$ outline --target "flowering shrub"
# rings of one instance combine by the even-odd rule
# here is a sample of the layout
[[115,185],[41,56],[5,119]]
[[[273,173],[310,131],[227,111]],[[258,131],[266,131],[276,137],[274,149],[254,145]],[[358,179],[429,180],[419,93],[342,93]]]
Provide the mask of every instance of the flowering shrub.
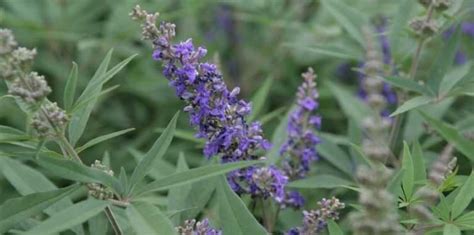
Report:
[[[322,0],[315,4],[309,2],[259,1],[229,3],[166,1],[149,5],[149,9],[161,9],[162,16],[125,3],[57,2],[44,0],[27,7],[24,1],[8,1],[0,5],[7,12],[5,28],[0,29],[0,104],[0,234],[172,234],[195,235],[261,234],[315,235],[470,234],[473,230],[474,148],[472,104],[473,89],[471,53],[473,30],[471,3],[458,0],[406,0],[375,3],[384,11],[368,10],[374,1]],[[68,74],[64,74],[64,60],[78,57]],[[109,51],[101,62],[97,61],[98,52],[106,46]],[[118,81],[123,87],[109,86],[115,76],[129,78]],[[261,74],[273,75],[264,81],[257,79]],[[115,54],[108,47],[113,44],[117,49]],[[89,68],[99,62],[93,74]],[[160,133],[156,141],[151,142],[155,133]],[[22,45],[38,45],[36,50]],[[123,13],[130,9],[129,18]]]

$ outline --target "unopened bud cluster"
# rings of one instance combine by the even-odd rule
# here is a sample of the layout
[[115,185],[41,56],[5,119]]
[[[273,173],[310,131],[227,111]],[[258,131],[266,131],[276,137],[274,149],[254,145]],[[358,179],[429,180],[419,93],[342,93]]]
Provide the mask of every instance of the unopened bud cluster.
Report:
[[409,24],[410,27],[415,34],[416,35],[421,38],[426,38],[431,36],[438,32],[440,27],[439,26],[436,19],[433,17],[436,11],[443,11],[448,9],[452,4],[452,0],[419,0],[418,2],[426,8],[427,10],[425,15],[417,17],[411,20]]
[[308,211],[303,211],[304,218],[303,219],[303,225],[300,227],[290,229],[287,233],[287,235],[316,235],[322,233],[326,227],[329,220],[335,220],[339,219],[339,211],[345,207],[345,204],[340,202],[340,200],[334,197],[330,199],[324,198],[318,202],[319,209]]
[[432,212],[429,208],[434,205],[435,205],[439,195],[438,189],[443,183],[446,179],[447,176],[451,175],[453,171],[456,166],[457,158],[452,156],[453,148],[452,144],[448,144],[443,151],[437,160],[432,164],[431,168],[428,173],[429,184],[422,187],[416,191],[415,195],[419,199],[419,203],[413,205],[409,208],[411,213],[421,221],[428,221],[433,218]]
[[68,120],[66,113],[55,104],[47,100],[47,95],[51,93],[51,88],[49,87],[45,78],[36,72],[30,70],[32,64],[36,55],[36,49],[31,50],[23,47],[17,47],[17,43],[11,31],[7,29],[0,29],[0,77],[5,80],[8,87],[8,93],[16,98],[23,108],[32,118],[30,123],[32,127],[40,137],[56,136],[63,132]]
[[389,156],[390,150],[387,145],[387,132],[391,125],[391,120],[388,118],[380,115],[387,108],[387,98],[383,95],[384,85],[382,78],[380,77],[383,73],[383,63],[380,58],[378,50],[375,49],[373,41],[368,31],[366,31],[367,43],[366,62],[364,66],[364,72],[365,78],[362,85],[365,91],[367,104],[374,111],[374,115],[366,117],[363,121],[363,126],[368,136],[363,140],[363,149],[365,154],[374,161],[382,162]]
[[365,166],[360,166],[357,172],[357,178],[360,184],[359,203],[364,207],[361,211],[351,214],[350,219],[355,235],[392,235],[401,234],[402,229],[398,221],[399,218],[396,209],[396,204],[394,196],[390,192],[386,190],[387,186],[392,174],[390,170],[383,166],[376,168],[372,168]]
[[187,220],[185,221],[183,226],[176,227],[178,234],[183,235],[222,235],[222,231],[212,228],[209,223],[208,219],[205,219],[201,221],[196,222],[196,220],[192,219],[194,220]]
[[[100,200],[112,199],[114,195],[112,190],[109,188],[101,184],[97,183],[88,183],[87,186],[89,190],[88,192],[90,196]],[[114,172],[107,167],[98,160],[94,160],[96,161],[92,165],[91,163],[91,168],[94,168],[104,172],[105,173],[112,176],[114,175]]]

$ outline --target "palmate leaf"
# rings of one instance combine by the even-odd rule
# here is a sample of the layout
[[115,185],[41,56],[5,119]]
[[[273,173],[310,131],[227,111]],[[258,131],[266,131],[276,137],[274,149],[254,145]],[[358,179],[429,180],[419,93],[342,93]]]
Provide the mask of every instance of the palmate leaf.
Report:
[[82,224],[90,218],[98,214],[104,210],[110,203],[106,201],[93,199],[89,199],[84,201],[77,203],[57,213],[50,217],[31,229],[27,231],[24,235],[29,235],[44,234],[44,235],[57,233],[78,225]]
[[415,171],[414,172],[414,179],[415,183],[424,181],[426,178],[426,167],[422,149],[418,141],[416,141],[413,145],[411,154]]
[[474,145],[468,140],[461,135],[458,130],[452,126],[441,121],[433,118],[421,112],[420,113],[428,124],[433,128],[445,139],[451,143],[461,152],[472,161],[474,161]]
[[134,170],[132,175],[130,179],[129,186],[127,189],[127,195],[130,195],[134,190],[136,186],[140,181],[144,179],[144,178],[153,167],[153,163],[154,163],[156,159],[161,159],[166,152],[173,138],[177,120],[179,112],[174,115],[174,116],[163,133],[160,136],[143,158],[140,161],[137,166]]
[[260,225],[250,212],[242,200],[232,190],[227,182],[226,178],[223,175],[219,180],[218,188],[217,186],[218,210],[218,215],[221,219],[221,223],[223,234],[230,235],[245,235],[249,234],[256,235],[263,235],[267,234],[266,230]]
[[151,204],[144,202],[134,202],[127,208],[126,212],[129,219],[133,228],[137,234],[145,234],[168,235],[178,234],[177,233],[171,221],[156,207]]
[[[68,130],[69,132],[69,140],[73,146],[75,145],[83,133],[89,119],[91,113],[97,101],[97,94],[101,93],[104,84],[108,81],[132,60],[136,56],[134,55],[131,56],[119,63],[111,69],[107,70],[109,64],[111,59],[112,54],[112,50],[110,50],[92,78],[89,82],[87,86],[80,96],[76,102],[76,104],[81,104],[82,101],[87,100],[87,104],[82,106],[81,108],[76,109],[72,115]],[[88,100],[90,97],[95,97],[95,98]]]
[[[43,192],[55,190],[58,188],[53,183],[40,172],[35,169],[25,165],[16,160],[4,157],[0,157],[0,172],[2,172],[5,177],[12,185],[21,195],[26,195],[39,192]],[[63,198],[43,211],[48,215],[52,215],[63,209],[73,205],[72,201],[68,198]],[[84,234],[82,226],[78,226],[73,229],[77,234]]]
[[459,225],[461,228],[465,229],[474,230],[474,211],[470,211],[460,216],[455,220],[455,224]]
[[90,183],[100,183],[107,186],[112,188],[117,194],[122,194],[124,190],[123,187],[117,179],[110,175],[109,175],[102,171],[97,169],[91,168],[73,161],[48,157],[39,157],[37,161],[38,164],[46,169],[48,169],[51,173],[63,178],[79,182]]
[[76,185],[72,185],[72,186],[64,188],[46,192],[35,193],[24,196],[23,197],[15,198],[5,201],[0,207],[0,233],[6,232],[10,228],[16,224],[23,221],[28,218],[39,213],[48,207],[65,197],[69,195],[76,190],[80,186]]
[[165,190],[177,186],[202,180],[211,177],[220,175],[238,169],[243,168],[260,163],[264,163],[261,161],[241,161],[237,162],[222,164],[217,164],[205,166],[169,175],[160,179],[147,184],[142,187],[137,191],[136,195],[139,195],[151,192]]
[[443,231],[443,235],[461,235],[461,231],[456,225],[448,223],[447,222],[444,226]]

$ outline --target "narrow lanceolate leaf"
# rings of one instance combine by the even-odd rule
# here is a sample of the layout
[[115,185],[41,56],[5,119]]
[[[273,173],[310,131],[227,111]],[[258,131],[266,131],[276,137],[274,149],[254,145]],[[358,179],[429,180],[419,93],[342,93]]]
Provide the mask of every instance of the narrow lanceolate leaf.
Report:
[[177,233],[172,223],[158,208],[151,204],[144,202],[135,202],[127,208],[126,212],[129,219],[133,228],[137,234],[145,234],[168,235],[178,234]]
[[458,66],[454,68],[446,74],[442,80],[439,89],[439,93],[438,91],[439,96],[444,96],[448,94],[456,85],[460,83],[463,79],[468,77],[468,74],[472,76],[472,73],[468,73],[471,71],[472,63],[470,61],[465,64]]
[[[14,159],[2,157],[0,157],[0,171],[15,189],[22,195],[26,195],[34,193],[56,190],[57,188],[49,179],[40,172],[35,169],[24,164]],[[49,215],[53,215],[59,211],[72,205],[72,201],[68,198],[63,198],[43,211]],[[83,228],[81,226],[77,226],[77,227],[73,229],[77,234],[84,234]]]
[[230,235],[245,235],[249,234],[256,235],[263,235],[267,234],[266,230],[263,228],[250,212],[242,200],[232,190],[227,182],[226,178],[223,175],[220,180],[219,186],[217,188],[218,208],[218,215],[221,219],[221,223],[223,234]]
[[287,187],[292,188],[304,188],[308,189],[325,188],[331,189],[332,188],[336,188],[352,186],[354,185],[354,183],[342,178],[336,176],[330,175],[318,175],[310,177],[309,177],[291,182],[287,185]]
[[65,86],[63,98],[64,102],[64,107],[66,111],[70,111],[73,104],[75,95],[77,82],[78,76],[78,68],[77,64],[73,61],[73,66],[69,75]]
[[[178,187],[171,188],[168,194],[168,203],[167,212],[179,211],[173,216],[172,220],[174,224],[182,224],[183,220],[182,219],[182,215],[181,211],[185,210],[188,208],[186,203],[190,192],[192,187],[189,183]],[[183,172],[189,169],[185,159],[184,154],[181,153],[178,160],[177,168],[176,173]]]
[[429,90],[430,89],[418,83],[418,82],[407,78],[401,77],[388,77],[382,76],[381,78],[385,81],[392,85],[405,90],[419,93],[421,95],[429,96],[433,96],[435,95],[433,91]]
[[11,199],[4,202],[0,207],[0,233],[4,233],[9,229],[16,224],[25,220],[39,213],[56,202],[65,197],[69,195],[79,187],[75,185],[66,188],[45,192],[30,194],[26,196]]
[[106,208],[110,203],[106,201],[91,199],[77,203],[57,213],[50,217],[31,229],[27,231],[24,235],[34,235],[41,234],[45,235],[57,233],[68,229],[81,224],[98,214]]
[[328,227],[329,235],[344,235],[343,231],[342,230],[334,220],[329,220],[328,223]]
[[417,141],[413,144],[412,151],[412,155],[414,170],[415,168],[414,174],[414,178],[415,182],[421,182],[425,180],[426,178],[426,167],[423,154],[423,151],[418,141]]
[[348,156],[344,150],[334,143],[333,143],[331,139],[327,138],[327,136],[321,136],[322,143],[318,145],[317,150],[319,155],[321,155],[324,159],[343,172],[352,177],[354,168],[352,163],[352,159]]
[[252,121],[261,113],[268,96],[272,83],[273,80],[271,76],[265,80],[265,81],[261,87],[253,97],[251,101],[252,107],[252,112],[248,119],[250,123]]
[[107,174],[102,171],[88,167],[79,163],[68,160],[60,159],[49,157],[40,157],[37,161],[38,164],[46,169],[48,169],[51,173],[63,178],[79,182],[90,183],[100,183],[107,186],[111,187],[116,193],[121,194],[123,191],[123,187],[117,179],[112,176]]
[[471,229],[469,230],[474,230],[474,211],[470,211],[462,215],[455,220],[455,224],[459,225],[462,228]]
[[153,163],[154,163],[156,159],[161,159],[166,152],[173,138],[177,120],[179,113],[178,111],[170,122],[165,130],[151,148],[146,154],[140,161],[137,166],[134,170],[129,183],[129,187],[127,190],[127,194],[132,193],[135,187],[140,181],[144,179],[144,178],[153,167]]
[[474,161],[474,145],[468,140],[463,136],[454,127],[439,120],[437,120],[425,114],[420,112],[423,117],[428,123],[431,127],[435,129],[441,136],[449,142],[453,144],[456,148],[472,161]]
[[80,147],[79,147],[75,150],[79,153],[83,151],[100,143],[116,137],[127,133],[131,131],[135,130],[135,128],[131,128],[127,129],[111,133],[97,137],[89,141]]
[[443,235],[461,235],[461,231],[456,225],[448,223],[447,222],[444,226],[443,231]]
[[398,57],[401,52],[402,39],[404,36],[408,23],[412,16],[411,14],[416,8],[413,6],[417,4],[414,0],[401,0],[399,6],[397,13],[394,18],[390,25],[389,35],[388,35],[390,42],[390,46],[394,54]]
[[349,34],[349,36],[359,43],[363,48],[365,44],[363,36],[360,27],[367,24],[367,18],[362,14],[353,8],[345,4],[339,0],[322,0],[321,2],[323,6],[328,12],[334,16],[335,20],[339,22]]
[[416,108],[430,103],[433,102],[434,99],[432,97],[422,96],[418,96],[413,98],[412,98],[407,101],[397,108],[394,113],[393,113],[389,116],[392,117],[411,110]]
[[303,46],[298,44],[292,43],[284,43],[283,46],[296,49],[303,50],[306,52],[310,52],[319,55],[323,55],[336,58],[342,59],[355,60],[359,59],[361,55],[358,54],[354,52],[331,45],[320,45],[312,44],[307,46]]
[[461,188],[459,192],[456,196],[452,205],[451,210],[451,215],[453,219],[457,218],[468,206],[472,200],[474,195],[473,189],[474,187],[474,172],[471,172],[471,174],[467,180]]
[[158,180],[152,182],[143,186],[136,194],[141,194],[168,189],[172,187],[194,182],[218,175],[224,174],[231,171],[238,169],[247,167],[259,163],[263,163],[260,161],[242,161],[238,162],[222,164],[210,165],[189,170],[169,175]]
[[404,143],[403,153],[402,166],[403,172],[404,172],[402,180],[402,185],[405,198],[406,201],[410,201],[411,198],[413,193],[414,183],[414,177],[415,171],[412,157],[407,143],[405,141]]
[[373,115],[373,111],[365,104],[361,100],[356,98],[353,93],[349,91],[343,87],[334,83],[329,83],[329,87],[339,104],[346,116],[355,121],[360,127],[364,119],[369,115]]
[[402,182],[404,174],[404,169],[401,169],[392,175],[392,176],[390,181],[387,186],[387,190],[392,194],[395,195],[399,195],[399,197],[403,197],[404,196],[402,190]]
[[[85,105],[80,108],[75,110],[72,116],[68,130],[69,130],[69,139],[72,144],[75,145],[83,133],[89,119],[91,113],[97,101],[98,100],[96,96],[100,93],[102,89],[104,84],[108,81],[115,75],[133,59],[135,55],[131,56],[119,63],[111,69],[107,71],[108,65],[110,61],[112,53],[112,50],[110,50],[92,78],[83,92],[76,102],[78,104],[85,100],[88,100],[86,105]],[[89,97],[95,97],[89,101]]]
[[435,61],[431,67],[429,71],[431,71],[428,77],[427,83],[430,88],[434,91],[439,91],[440,84],[443,78],[449,69],[452,65],[460,42],[461,34],[460,25],[458,24],[455,31],[451,36],[444,46],[439,52]]
[[268,165],[272,165],[276,163],[277,163],[280,158],[280,148],[284,143],[287,137],[286,130],[287,130],[288,120],[289,116],[293,109],[289,109],[291,110],[286,114],[284,116],[274,131],[271,139],[272,147],[268,153],[266,157],[266,164]]

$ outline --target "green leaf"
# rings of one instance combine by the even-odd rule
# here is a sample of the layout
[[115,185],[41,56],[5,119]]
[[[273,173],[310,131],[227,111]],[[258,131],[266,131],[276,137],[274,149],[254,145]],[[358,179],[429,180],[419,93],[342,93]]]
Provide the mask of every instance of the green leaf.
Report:
[[416,108],[430,103],[434,101],[435,100],[431,97],[423,96],[419,96],[412,98],[407,101],[397,108],[394,113],[391,114],[390,117],[396,116],[397,115],[408,111]]
[[107,71],[108,65],[110,61],[112,53],[112,50],[110,50],[103,61],[100,65],[93,77],[89,82],[87,86],[81,95],[78,99],[76,103],[79,104],[83,101],[91,97],[96,97],[88,101],[86,105],[74,111],[69,126],[69,139],[72,145],[74,146],[82,135],[84,131],[88,121],[91,113],[97,101],[96,95],[100,93],[104,84],[108,81],[124,67],[133,59],[136,55],[131,56],[119,63],[111,69]]
[[365,43],[364,38],[360,30],[360,27],[367,24],[367,18],[359,11],[349,6],[345,5],[342,1],[338,0],[322,0],[321,2],[324,9],[325,9],[331,14],[332,14],[338,23],[342,25],[349,34],[349,36],[359,43],[364,49]]
[[30,194],[22,197],[10,199],[4,202],[0,207],[0,233],[6,232],[10,228],[18,223],[23,221],[28,218],[37,214],[61,199],[69,195],[78,188],[78,185],[74,185],[66,188],[50,191]]
[[186,171],[178,173],[173,174],[147,184],[142,187],[136,194],[138,195],[151,192],[169,189],[169,188],[189,183],[194,182],[214,176],[220,175],[234,170],[247,167],[259,163],[263,163],[260,161],[241,161],[237,162],[222,164],[210,165],[193,169]]
[[414,174],[414,181],[416,182],[420,182],[425,180],[426,178],[426,168],[423,153],[423,151],[418,141],[417,141],[413,144],[412,149],[412,157],[414,169],[415,169]]
[[427,83],[430,88],[434,91],[439,91],[440,84],[443,78],[453,63],[458,46],[460,42],[461,34],[460,26],[461,25],[457,24],[455,32],[445,43],[446,43],[440,51],[437,56],[436,61],[432,65],[430,69],[431,73],[429,74]]
[[303,46],[299,44],[291,43],[284,43],[283,46],[290,48],[301,50],[314,53],[318,55],[323,55],[335,58],[351,60],[356,60],[360,59],[361,55],[357,54],[354,53],[342,48],[332,45],[322,45],[312,44],[307,46]]
[[171,221],[157,208],[153,205],[145,202],[135,202],[127,208],[126,212],[131,224],[133,228],[137,234],[145,234],[168,235],[178,234],[177,233]]
[[24,235],[29,235],[44,234],[44,235],[57,233],[78,225],[82,224],[90,218],[98,214],[106,208],[110,203],[106,201],[91,199],[74,204],[70,207],[65,209],[43,221],[36,226],[24,233]]
[[394,195],[398,195],[401,197],[403,197],[402,186],[401,188],[403,178],[404,176],[404,169],[400,169],[392,176],[390,181],[387,186],[387,190]]
[[[185,140],[196,143],[197,144],[203,144],[206,142],[202,139],[196,138],[195,135],[194,131],[186,130],[175,129],[174,136],[175,138],[179,138],[180,139]],[[158,128],[155,130],[159,133],[163,133],[165,130],[165,128]]]
[[281,120],[277,127],[275,129],[273,133],[271,143],[272,143],[272,147],[268,152],[266,158],[266,165],[272,165],[277,163],[280,158],[280,148],[284,143],[287,137],[287,131],[286,133],[287,128],[288,118],[290,114],[292,111],[292,109],[290,109]]
[[135,130],[135,128],[130,128],[128,129],[127,129],[111,133],[97,137],[89,141],[80,147],[79,146],[76,150],[78,154],[79,153],[91,147],[100,143],[116,137],[127,133],[131,131]]
[[93,217],[88,220],[89,234],[92,235],[102,235],[107,234],[109,222],[108,221],[106,215],[101,213]]
[[328,227],[329,235],[344,235],[343,231],[342,230],[334,220],[328,220]]
[[462,227],[463,228],[467,228],[473,230],[474,228],[474,211],[470,211],[462,215],[455,220],[455,224],[456,224]]
[[265,229],[260,225],[250,212],[242,200],[232,190],[227,182],[226,178],[223,175],[220,179],[219,186],[217,187],[218,209],[218,215],[221,219],[221,223],[223,234],[230,235],[246,235],[250,234],[255,235],[260,235],[258,234],[266,235],[267,233]]
[[363,121],[366,117],[374,114],[374,112],[365,104],[360,100],[356,98],[352,93],[343,87],[334,83],[329,83],[328,85],[333,94],[336,98],[342,110],[346,116],[352,119],[361,127]]
[[252,111],[248,119],[249,121],[250,122],[254,120],[261,113],[268,96],[273,81],[272,77],[268,77],[265,81],[261,87],[253,97],[251,101],[252,107]]
[[391,21],[389,34],[390,46],[394,54],[398,54],[402,51],[401,47],[402,43],[402,39],[406,30],[408,23],[412,16],[411,13],[414,12],[415,7],[416,3],[412,0],[401,0],[398,9],[397,13],[392,21]]
[[72,106],[74,102],[75,95],[77,82],[78,78],[78,68],[77,64],[73,61],[73,66],[69,75],[65,86],[63,98],[64,102],[64,107],[66,111],[70,111]]
[[434,92],[430,90],[426,87],[422,85],[421,85],[416,81],[407,78],[399,77],[388,77],[382,76],[381,78],[388,83],[393,86],[398,87],[405,90],[410,91],[416,92],[422,95],[429,96],[434,96]]
[[[5,177],[22,196],[34,193],[41,192],[51,191],[57,189],[56,185],[55,185],[39,171],[13,159],[2,157],[0,157],[0,172],[2,172]],[[72,201],[68,198],[63,198],[65,199],[60,200],[43,211],[49,215],[53,215],[59,211],[72,205]],[[73,229],[78,234],[85,234],[81,225]]]
[[111,92],[120,87],[120,85],[115,85],[113,86],[108,88],[100,91],[101,92],[96,93],[91,96],[84,99],[75,104],[72,109],[71,113],[75,113],[87,107],[90,103],[91,102],[98,99],[98,98],[103,96],[106,94]]
[[456,225],[447,223],[444,226],[443,231],[443,235],[461,235],[461,231],[460,230]]
[[414,176],[415,172],[413,160],[410,152],[408,144],[404,142],[403,154],[402,163],[402,167],[404,174],[403,173],[402,184],[403,190],[405,197],[405,201],[410,201],[411,198],[413,193],[414,187]]
[[471,174],[467,180],[461,188],[459,192],[456,196],[452,205],[451,210],[451,215],[453,219],[457,218],[468,206],[473,198],[474,194],[473,190],[474,188],[474,172],[471,172]]
[[460,66],[456,67],[447,73],[442,80],[439,89],[439,93],[438,91],[439,96],[444,96],[450,92],[456,85],[460,83],[460,81],[467,77],[467,76],[470,71],[472,66],[472,62],[467,62],[467,63]]
[[123,191],[123,187],[117,179],[112,176],[107,174],[100,170],[96,169],[68,160],[60,159],[49,157],[39,157],[37,161],[38,164],[46,169],[48,169],[51,173],[61,177],[67,179],[74,181],[88,183],[100,183],[107,186],[112,188],[116,193],[121,194]]
[[136,168],[135,168],[131,177],[129,187],[126,194],[131,194],[134,190],[136,185],[144,178],[153,167],[153,165],[156,159],[161,159],[166,152],[173,138],[174,133],[179,112],[177,112],[169,123],[166,129],[160,136],[143,158],[141,159]]
[[428,124],[433,128],[445,139],[449,142],[453,144],[456,148],[472,161],[474,161],[474,145],[468,140],[463,137],[454,127],[439,120],[437,120],[421,112],[420,113]]
[[317,147],[318,154],[322,156],[324,159],[343,172],[352,177],[353,175],[353,165],[350,158],[345,151],[340,148],[339,146],[335,144],[329,139],[325,135],[321,135],[321,143]]
[[325,188],[329,189],[342,187],[353,186],[354,186],[354,183],[342,178],[332,175],[315,175],[317,176],[313,176],[293,181],[288,184],[287,187],[294,188],[301,188],[310,189]]
[[[186,204],[189,194],[193,185],[187,184],[176,187],[170,189],[168,195],[168,204],[167,210],[168,212],[175,211],[182,211],[188,208]],[[177,173],[183,172],[189,169],[185,159],[184,154],[181,153],[179,157],[176,172]],[[173,216],[172,220],[174,224],[182,224],[183,221],[181,213],[178,212],[177,214]]]

